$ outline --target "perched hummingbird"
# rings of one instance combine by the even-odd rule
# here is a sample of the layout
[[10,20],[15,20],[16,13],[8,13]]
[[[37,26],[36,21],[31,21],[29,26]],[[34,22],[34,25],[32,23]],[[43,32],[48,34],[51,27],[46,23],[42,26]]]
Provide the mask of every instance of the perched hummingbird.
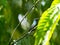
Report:
[[39,18],[35,18],[33,21],[33,22],[28,31],[29,32],[24,33],[23,36],[16,40],[12,42],[11,41],[11,45],[17,44],[15,43],[18,42],[29,34],[36,29],[35,27],[37,26]]

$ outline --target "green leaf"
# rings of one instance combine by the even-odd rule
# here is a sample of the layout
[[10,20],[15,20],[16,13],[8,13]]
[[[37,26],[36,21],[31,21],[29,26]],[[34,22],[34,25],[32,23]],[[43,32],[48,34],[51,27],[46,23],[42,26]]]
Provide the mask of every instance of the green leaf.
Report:
[[[41,18],[40,18],[39,23],[38,22],[37,29],[36,29],[36,33],[35,33],[35,45],[39,45],[42,44],[42,45],[48,45],[49,40],[51,39],[53,33],[55,28],[60,18],[60,4],[50,7],[49,9],[45,11],[44,13],[42,14]],[[48,34],[47,32],[49,32]],[[47,33],[47,34],[46,33]],[[46,36],[45,36],[46,35]],[[44,40],[44,41],[43,41]]]

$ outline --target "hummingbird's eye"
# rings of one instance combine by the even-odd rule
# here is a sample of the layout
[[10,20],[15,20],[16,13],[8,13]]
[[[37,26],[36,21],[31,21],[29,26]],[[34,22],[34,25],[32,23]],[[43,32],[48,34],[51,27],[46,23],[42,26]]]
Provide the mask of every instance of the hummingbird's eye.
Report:
[[32,29],[37,25],[39,18],[35,18],[33,21],[32,26],[31,24],[30,31]]

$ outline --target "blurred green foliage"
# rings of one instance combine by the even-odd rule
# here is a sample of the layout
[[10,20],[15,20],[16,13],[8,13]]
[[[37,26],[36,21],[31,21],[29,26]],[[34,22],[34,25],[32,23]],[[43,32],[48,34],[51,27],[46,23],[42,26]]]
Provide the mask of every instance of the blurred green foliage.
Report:
[[[53,35],[53,41],[56,37],[57,36],[57,33],[56,33],[56,26],[59,25],[58,22],[60,18],[60,7],[59,7],[60,6],[59,4],[55,5],[47,9],[42,15],[38,23],[37,28],[35,33],[35,45],[39,45],[42,44],[42,45],[50,45],[50,40],[51,40],[52,35]],[[56,9],[58,10],[56,11]],[[55,43],[53,45],[55,45]],[[57,6],[57,5],[59,5]],[[54,16],[56,16],[54,17]],[[57,17],[55,18],[55,17]],[[54,31],[55,30],[55,32]],[[55,33],[53,34],[53,33]],[[52,41],[52,42],[54,42]],[[53,3],[53,2],[52,2]],[[58,7],[58,8],[57,7]]]
[[[19,23],[18,16],[19,14],[22,14],[24,16],[26,12],[30,10],[32,6],[36,3],[37,0],[0,0],[0,45],[8,45],[9,42],[9,39],[10,39],[11,35],[12,34],[14,29],[17,25]],[[28,14],[27,19],[28,22],[31,25],[34,19],[36,18],[39,18],[41,15],[46,9],[49,8],[53,0],[40,0],[38,4],[37,3],[33,10]],[[19,41],[17,45],[33,45],[34,44],[34,40],[36,39],[33,37],[33,34],[27,36],[23,39],[21,41]],[[15,40],[17,39],[20,38],[23,33],[29,29],[25,30],[21,27],[21,23],[18,28],[16,29],[16,32],[14,33],[12,40]],[[60,27],[60,24],[59,27],[57,26],[57,28],[55,32],[57,33],[57,37],[53,40],[53,37],[51,41],[51,45],[53,45],[54,42],[56,45],[59,45],[60,43],[59,43],[59,39],[60,39],[59,33],[60,34],[59,31],[60,29],[59,28]],[[53,40],[53,42],[52,41]],[[27,43],[27,42],[29,42]],[[58,23],[59,24],[59,23]],[[26,27],[27,28],[27,27]],[[54,41],[55,40],[55,41]]]

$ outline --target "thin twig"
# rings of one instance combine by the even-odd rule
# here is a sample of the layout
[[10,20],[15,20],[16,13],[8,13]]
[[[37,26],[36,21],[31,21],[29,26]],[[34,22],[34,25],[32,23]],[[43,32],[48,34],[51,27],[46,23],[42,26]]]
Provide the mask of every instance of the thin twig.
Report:
[[15,28],[13,32],[9,41],[9,45],[10,45],[12,38],[17,28],[19,27],[20,23],[22,23],[22,22],[27,15],[32,11],[35,6],[39,1],[40,0],[37,0],[35,4],[31,7],[31,9],[27,11],[27,12],[23,18],[19,24],[18,22],[18,24]]
[[34,28],[30,30],[26,33],[22,34],[24,35],[18,39],[14,42],[11,43],[11,45],[14,45],[15,44],[21,40],[29,34],[33,32],[37,27],[36,25]]

